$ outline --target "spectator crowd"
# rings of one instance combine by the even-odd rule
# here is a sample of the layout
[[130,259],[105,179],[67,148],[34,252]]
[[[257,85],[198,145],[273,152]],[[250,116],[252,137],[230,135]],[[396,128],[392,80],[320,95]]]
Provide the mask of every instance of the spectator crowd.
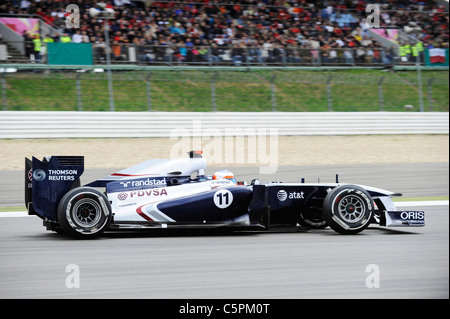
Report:
[[[380,28],[410,28],[412,36],[423,43],[425,47],[448,47],[448,13],[433,0],[374,0],[370,1],[350,0],[331,1],[317,0],[254,0],[232,1],[213,0],[179,1],[148,1],[110,0],[105,2],[116,11],[115,19],[109,20],[109,38],[114,60],[128,60],[127,46],[136,45],[139,62],[163,61],[169,57],[175,62],[220,62],[228,51],[229,60],[237,65],[248,62],[267,63],[274,62],[295,63],[300,61],[331,63],[338,60],[347,63],[364,61],[389,63],[392,58],[392,53],[367,35],[368,28],[366,7],[370,2],[380,6]],[[70,0],[80,8],[80,28],[66,28],[66,2],[59,0],[5,0],[0,5],[0,13],[23,15],[38,15],[57,30],[59,34],[52,34],[48,41],[61,41],[65,39],[77,43],[87,42],[92,43],[97,57],[103,59],[106,46],[103,20],[89,16],[89,10],[98,0]]]

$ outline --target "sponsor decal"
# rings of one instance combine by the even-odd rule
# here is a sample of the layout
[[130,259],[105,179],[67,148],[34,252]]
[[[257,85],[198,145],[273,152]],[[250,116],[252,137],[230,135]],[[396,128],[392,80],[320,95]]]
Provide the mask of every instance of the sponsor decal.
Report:
[[278,190],[277,197],[279,201],[285,201],[287,199],[288,195],[286,191],[284,190],[280,190],[279,192]]
[[229,180],[225,179],[223,180],[211,180],[211,185],[229,185],[233,183],[234,185],[234,183]]
[[425,226],[425,215],[424,211],[388,211],[386,216],[387,220],[387,226],[401,226],[405,225],[412,226]]
[[128,193],[119,193],[117,197],[118,197],[118,199],[122,201],[126,200],[127,196],[128,198]]
[[33,173],[33,179],[38,182],[41,181],[43,181],[45,179],[46,175],[45,171],[41,169],[36,169]]
[[130,198],[137,197],[146,197],[167,195],[167,190],[165,189],[150,189],[146,190],[134,191],[130,192]]
[[299,192],[295,192],[295,191],[289,193],[284,190],[279,190],[277,193],[277,197],[279,201],[284,201],[288,199],[304,199],[304,193],[303,191]]
[[234,183],[232,181],[228,180],[212,180],[210,183],[211,190],[212,189],[217,188],[223,186],[227,186],[234,185]]
[[148,178],[143,178],[128,180],[120,180],[108,183],[107,184],[107,193],[120,192],[130,192],[136,190],[142,190],[155,188],[159,188],[167,186],[168,181],[166,177],[152,177],[154,178],[146,177]]
[[423,220],[424,218],[424,212],[422,211],[402,211],[400,214],[401,219],[408,220]]
[[51,181],[74,181],[76,176],[78,175],[78,171],[76,170],[55,170],[49,169],[47,172],[42,169],[37,169],[32,173],[32,177],[30,177],[30,175],[31,169],[28,175],[31,181],[33,179],[38,182],[45,180],[46,179],[48,173],[48,180]]
[[29,182],[27,184],[27,188],[30,189],[32,188],[32,184],[33,172],[31,168],[30,168],[27,175],[28,177]]
[[119,193],[118,192],[117,198],[121,201],[123,201],[127,199],[129,194],[131,200],[131,198],[144,197],[167,196],[167,190],[165,189],[161,189],[155,188],[157,189],[151,189],[135,191],[132,191],[128,193],[123,192]]
[[134,206],[138,204],[134,202],[133,203],[123,204],[118,205],[118,207],[123,208],[121,207],[125,207]]
[[152,186],[163,186],[167,185],[167,183],[166,178],[159,179],[153,178],[147,178],[145,179],[140,179],[120,182],[121,185],[125,188],[133,187]]
[[168,194],[166,189],[153,188],[151,189],[140,190],[125,192],[121,192],[117,193],[117,199],[120,201],[117,204],[119,208],[128,207],[138,205],[139,198],[145,199],[150,197],[154,198],[162,196],[167,196]]
[[75,180],[75,176],[79,173],[78,172],[77,170],[53,170],[49,169],[48,171],[49,175],[48,177],[49,181],[57,181],[66,180],[73,181]]
[[445,49],[439,48],[432,48],[434,49],[429,49],[429,55],[430,63],[445,63],[446,61],[446,54]]

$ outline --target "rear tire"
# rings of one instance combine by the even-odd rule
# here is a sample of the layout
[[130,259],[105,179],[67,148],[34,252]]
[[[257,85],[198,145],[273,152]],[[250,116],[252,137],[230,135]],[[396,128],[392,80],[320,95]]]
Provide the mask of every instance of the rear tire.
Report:
[[87,187],[79,187],[71,190],[63,196],[59,204],[57,213],[58,221],[62,229],[65,233],[77,238],[93,238],[101,235],[108,227],[110,223],[112,214],[111,207],[107,198],[99,191],[93,188]]
[[323,208],[323,216],[329,226],[338,233],[345,234],[355,234],[360,232],[367,228],[371,221],[374,207],[373,201],[368,192],[359,186],[351,185],[345,185],[334,188],[325,198]]

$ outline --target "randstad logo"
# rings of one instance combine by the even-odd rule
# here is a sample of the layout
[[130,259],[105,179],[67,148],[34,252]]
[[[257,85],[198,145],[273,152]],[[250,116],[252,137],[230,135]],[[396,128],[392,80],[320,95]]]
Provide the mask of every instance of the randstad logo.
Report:
[[152,178],[149,178],[145,179],[141,179],[123,182],[120,182],[124,188],[131,187],[151,186],[165,186],[167,185],[166,178],[159,179],[155,178],[151,179]]
[[277,193],[277,197],[279,201],[284,201],[287,199],[304,199],[304,193],[303,191],[299,192],[292,192],[288,193],[284,190],[279,190]]

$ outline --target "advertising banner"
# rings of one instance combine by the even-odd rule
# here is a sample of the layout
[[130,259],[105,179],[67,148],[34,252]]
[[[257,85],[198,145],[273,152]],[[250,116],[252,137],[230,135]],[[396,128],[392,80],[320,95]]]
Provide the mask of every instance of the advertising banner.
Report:
[[68,43],[55,42],[47,44],[48,48],[48,64],[53,65],[93,65],[92,45],[89,43]]
[[376,29],[374,28],[370,30],[375,33],[388,39],[389,40],[394,42],[397,43],[399,42],[399,35],[398,30],[394,29]]
[[435,48],[431,48],[433,49],[426,49],[425,52],[425,65],[428,66],[449,66],[449,49]]
[[37,34],[39,34],[39,20],[37,19],[19,18],[9,18],[1,17],[0,19],[0,23],[2,23],[7,26],[21,36],[22,36],[27,32],[32,35]]

